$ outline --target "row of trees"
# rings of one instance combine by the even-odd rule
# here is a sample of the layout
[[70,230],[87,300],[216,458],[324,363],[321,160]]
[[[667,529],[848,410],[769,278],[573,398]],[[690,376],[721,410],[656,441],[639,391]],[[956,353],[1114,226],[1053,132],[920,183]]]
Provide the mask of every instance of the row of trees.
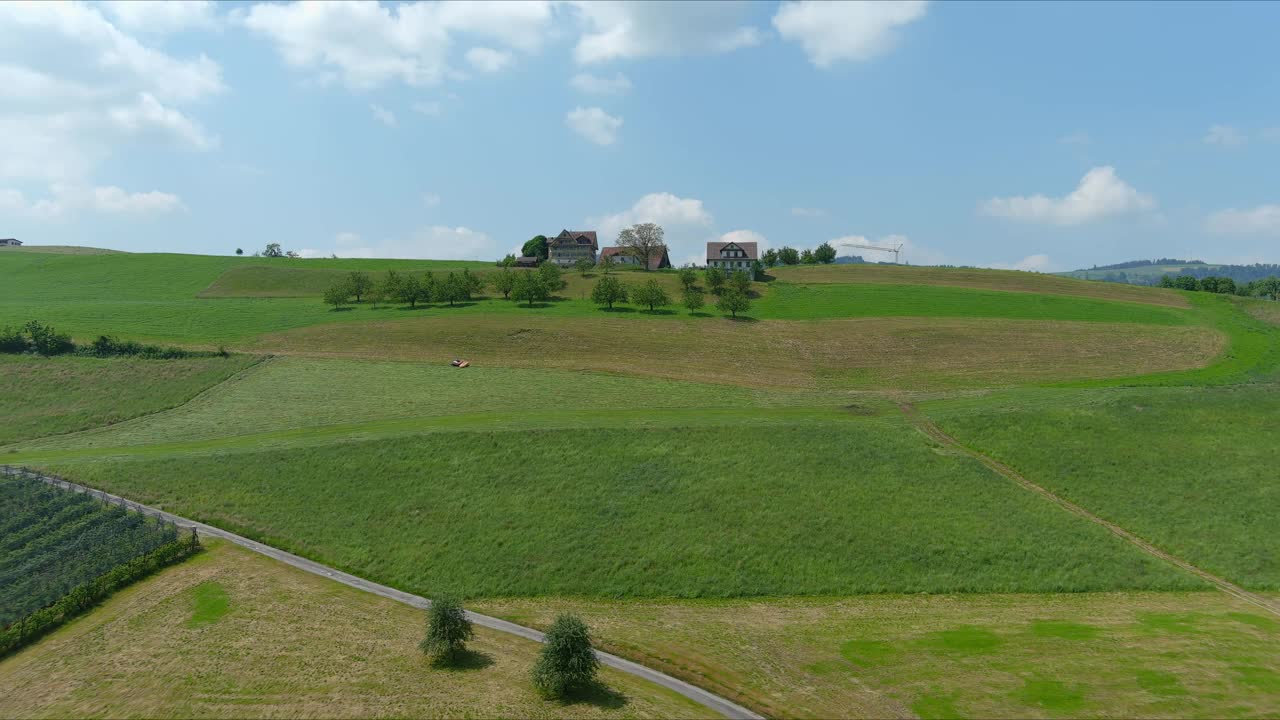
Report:
[[[629,288],[612,275],[607,275],[598,280],[592,290],[591,298],[594,303],[613,309],[615,304],[629,302],[648,307],[650,312],[672,305],[672,299],[659,283],[652,279],[638,286]],[[721,288],[717,293],[716,308],[735,317],[738,312],[744,312],[750,308],[750,302],[746,291],[735,287]],[[689,310],[692,315],[707,304],[704,290],[692,284],[685,284],[681,295],[680,304]]]
[[434,302],[454,304],[469,300],[490,285],[507,299],[524,300],[531,304],[548,299],[565,285],[560,269],[547,263],[534,272],[518,272],[505,268],[487,279],[466,269],[439,277],[430,272],[420,275],[389,270],[383,278],[376,280],[365,272],[353,271],[331,286],[323,295],[323,301],[337,308],[356,302],[368,301],[376,305],[386,302],[400,302],[415,308],[418,303]]
[[177,359],[195,356],[228,355],[227,351],[221,348],[215,353],[185,350],[174,346],[162,346],[129,340],[121,340],[115,336],[100,335],[89,344],[77,345],[67,333],[58,331],[50,325],[33,320],[21,326],[7,326],[0,329],[0,353],[15,354],[32,353],[44,356],[51,356],[72,354],[90,357],[102,357],[128,356],[149,359]]
[[[595,654],[587,626],[580,618],[570,614],[560,614],[548,630],[538,659],[532,670],[532,682],[539,693],[550,699],[560,699],[573,692],[585,689],[595,683],[599,662]],[[474,629],[459,601],[451,597],[442,597],[433,601],[430,608],[426,636],[420,647],[434,665],[447,666],[459,662],[466,652],[466,642],[474,637]]]
[[1230,277],[1210,276],[1199,278],[1186,274],[1175,276],[1165,274],[1157,283],[1159,287],[1252,297],[1263,297],[1273,300],[1280,299],[1280,278],[1273,276],[1244,283],[1238,283]]
[[780,265],[817,264],[829,264],[834,262],[837,256],[836,250],[828,243],[824,242],[812,250],[806,249],[800,250],[787,246],[777,249],[767,249],[761,257],[764,265],[771,268]]

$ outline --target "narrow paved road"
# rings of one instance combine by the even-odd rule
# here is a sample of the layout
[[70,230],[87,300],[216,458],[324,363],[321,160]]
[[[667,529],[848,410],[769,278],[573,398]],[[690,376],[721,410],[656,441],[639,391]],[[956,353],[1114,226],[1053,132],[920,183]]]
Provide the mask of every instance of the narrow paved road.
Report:
[[[215,527],[181,517],[110,494],[61,479],[6,467],[4,471],[8,474],[20,473],[67,490],[84,493],[115,503],[121,503],[135,510],[173,522],[181,526],[194,528],[205,535],[223,539],[308,572],[331,579],[349,586],[422,609],[430,607],[429,599],[369,581]],[[644,679],[676,692],[731,719],[740,720],[764,720],[763,716],[724,698],[672,676],[615,655],[597,650],[596,654],[602,664]],[[542,632],[500,619],[467,611],[467,615],[477,625],[540,642],[545,639]]]
[[1141,551],[1192,573],[1226,593],[1280,616],[1280,604],[1245,589],[1223,578],[1219,577],[1159,548],[1119,525],[1109,521],[1029,480],[1008,465],[964,445],[921,414],[909,403],[901,403],[899,408],[919,430],[942,445],[959,451],[977,460],[990,469],[1028,490],[1053,502],[1065,510],[1102,527],[1137,547]]

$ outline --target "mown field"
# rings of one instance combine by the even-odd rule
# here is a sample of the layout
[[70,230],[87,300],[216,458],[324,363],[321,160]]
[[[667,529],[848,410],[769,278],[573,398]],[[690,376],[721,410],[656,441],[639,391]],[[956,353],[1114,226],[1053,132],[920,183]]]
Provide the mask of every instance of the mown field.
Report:
[[537,651],[536,643],[478,628],[465,666],[452,670],[434,669],[416,647],[425,629],[425,612],[343,586],[215,540],[204,553],[115,595],[96,611],[0,664],[0,716],[11,718],[58,717],[237,718],[492,717],[603,718],[708,717],[705,709],[657,687],[615,671],[603,671],[604,690],[565,703],[544,701],[536,695],[527,679]]
[[588,620],[606,646],[721,693],[772,717],[983,718],[1137,717],[1174,718],[1273,717],[1280,713],[1280,618],[1221,593],[1129,593],[885,596],[846,598],[709,601],[592,601],[577,599],[517,599],[477,601],[476,609],[528,625],[545,627],[558,609],[568,607]]
[[252,365],[257,360],[253,356],[205,357],[163,361],[131,358],[86,358],[76,357],[36,358],[0,355],[0,446],[22,440],[107,425],[181,405],[205,390]]

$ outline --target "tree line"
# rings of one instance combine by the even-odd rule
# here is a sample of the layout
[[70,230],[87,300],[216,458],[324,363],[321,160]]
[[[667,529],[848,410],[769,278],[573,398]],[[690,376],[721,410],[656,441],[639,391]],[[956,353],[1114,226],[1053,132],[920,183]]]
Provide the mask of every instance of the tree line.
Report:
[[1238,283],[1233,278],[1221,276],[1209,276],[1198,278],[1189,274],[1174,276],[1166,274],[1157,283],[1158,287],[1251,297],[1262,297],[1275,301],[1280,299],[1280,277],[1272,276],[1247,282]]
[[228,356],[228,351],[220,347],[216,352],[192,351],[176,347],[142,343],[131,340],[121,340],[114,336],[100,335],[89,344],[76,344],[68,333],[58,331],[49,325],[33,320],[21,326],[6,326],[0,329],[0,353],[13,354],[31,353],[43,356],[72,355],[101,358],[119,356],[137,357],[145,359],[178,359],[191,357]]

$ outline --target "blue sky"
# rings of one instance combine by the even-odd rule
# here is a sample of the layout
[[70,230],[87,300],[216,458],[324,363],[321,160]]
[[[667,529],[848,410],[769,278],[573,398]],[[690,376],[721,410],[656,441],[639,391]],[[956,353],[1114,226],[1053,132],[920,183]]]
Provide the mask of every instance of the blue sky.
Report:
[[38,244],[80,244],[130,250],[225,254],[277,242],[306,254],[495,259],[536,233],[597,228],[606,242],[634,221],[663,223],[676,263],[698,259],[706,241],[727,237],[808,248],[824,241],[905,245],[905,261],[1059,270],[1159,255],[1239,262],[1280,260],[1280,3],[568,3],[58,3],[0,4],[0,236]]

